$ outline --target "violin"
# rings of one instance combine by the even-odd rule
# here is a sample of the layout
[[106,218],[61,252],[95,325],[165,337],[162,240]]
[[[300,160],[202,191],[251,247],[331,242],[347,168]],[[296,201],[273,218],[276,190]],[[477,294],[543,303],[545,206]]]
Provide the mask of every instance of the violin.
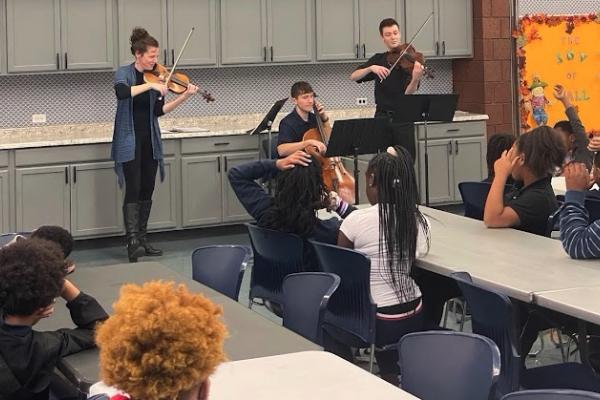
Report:
[[[144,81],[148,83],[152,83],[167,84],[168,89],[173,93],[180,94],[186,91],[190,83],[190,79],[186,74],[179,72],[171,72],[169,69],[162,65],[157,63],[152,70],[144,71]],[[204,90],[198,90],[207,103],[215,101],[215,98],[208,92]],[[170,74],[170,79],[168,79]]]
[[[355,204],[355,182],[354,178],[345,168],[339,157],[325,157],[318,152],[313,146],[306,146],[308,147],[304,150],[320,162],[322,170],[322,177],[324,185],[328,191],[335,191],[345,201],[350,204]],[[320,141],[326,145],[331,132],[331,127],[325,127],[318,113],[316,104],[313,104],[313,110],[316,116],[317,124],[317,128],[312,128],[306,131],[303,136],[303,141],[311,139]]]
[[430,79],[434,78],[433,73],[429,67],[425,65],[425,59],[423,54],[419,52],[410,44],[403,44],[393,49],[386,54],[386,59],[392,70],[396,66],[398,66],[408,73],[412,75],[415,63],[418,62],[423,65],[424,71],[424,75]]

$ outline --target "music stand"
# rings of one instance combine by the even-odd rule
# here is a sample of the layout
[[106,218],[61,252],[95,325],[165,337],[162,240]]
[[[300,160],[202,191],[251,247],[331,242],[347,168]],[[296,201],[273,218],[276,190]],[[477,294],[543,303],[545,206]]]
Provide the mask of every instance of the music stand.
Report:
[[360,119],[336,120],[333,126],[325,155],[326,157],[347,156],[353,156],[354,160],[355,196],[355,202],[359,205],[359,180],[358,155],[363,154],[370,154],[385,150],[391,145],[393,141],[388,118],[362,118]]
[[411,95],[401,96],[394,106],[392,120],[396,122],[422,122],[424,125],[424,144],[425,190],[425,205],[429,207],[429,170],[428,147],[428,122],[434,121],[439,122],[450,122],[453,120],[458,101],[458,94],[442,94],[432,95],[419,94]]
[[284,98],[275,102],[259,124],[255,129],[247,131],[250,135],[257,134],[258,138],[259,160],[261,159],[261,133],[267,130],[268,136],[268,158],[271,159],[272,157],[272,125],[277,115],[285,103],[287,102],[288,98]]

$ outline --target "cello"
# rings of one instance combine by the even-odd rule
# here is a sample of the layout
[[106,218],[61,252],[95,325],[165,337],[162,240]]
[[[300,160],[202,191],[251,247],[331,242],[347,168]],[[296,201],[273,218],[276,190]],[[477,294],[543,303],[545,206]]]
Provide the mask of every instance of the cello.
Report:
[[[305,151],[310,154],[319,161],[322,169],[322,177],[324,185],[328,191],[334,191],[345,201],[350,204],[355,204],[355,182],[354,178],[345,168],[339,157],[325,157],[316,150],[314,146],[307,146]],[[319,141],[327,145],[331,131],[331,127],[325,127],[325,126],[319,115],[316,104],[313,104],[313,110],[316,116],[317,126],[306,131],[303,136],[303,142],[310,139]]]

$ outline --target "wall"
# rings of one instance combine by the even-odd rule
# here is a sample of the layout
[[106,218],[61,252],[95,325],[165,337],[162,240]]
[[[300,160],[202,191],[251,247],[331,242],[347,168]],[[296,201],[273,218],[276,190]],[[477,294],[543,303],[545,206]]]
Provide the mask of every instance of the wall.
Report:
[[563,0],[520,0],[518,7],[518,15],[543,13],[548,14],[580,14],[595,13],[600,11],[600,0],[573,0],[569,1]]

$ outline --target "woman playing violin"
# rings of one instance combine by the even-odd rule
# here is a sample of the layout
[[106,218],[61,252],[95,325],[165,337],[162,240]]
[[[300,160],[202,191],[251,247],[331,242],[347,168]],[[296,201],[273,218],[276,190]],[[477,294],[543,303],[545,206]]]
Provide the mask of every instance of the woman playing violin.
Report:
[[123,210],[127,239],[127,246],[129,261],[136,262],[138,257],[145,255],[156,256],[162,255],[162,251],[151,246],[147,241],[146,233],[148,220],[150,213],[157,170],[160,168],[161,181],[164,177],[164,169],[161,138],[158,118],[174,109],[199,90],[196,86],[189,84],[187,90],[172,100],[165,103],[164,98],[168,91],[167,85],[159,83],[144,83],[144,71],[152,70],[158,62],[159,44],[144,28],[134,28],[130,38],[131,52],[135,59],[133,63],[119,68],[115,73],[114,86],[117,99],[117,104],[111,153],[120,184],[125,183],[125,196]]

